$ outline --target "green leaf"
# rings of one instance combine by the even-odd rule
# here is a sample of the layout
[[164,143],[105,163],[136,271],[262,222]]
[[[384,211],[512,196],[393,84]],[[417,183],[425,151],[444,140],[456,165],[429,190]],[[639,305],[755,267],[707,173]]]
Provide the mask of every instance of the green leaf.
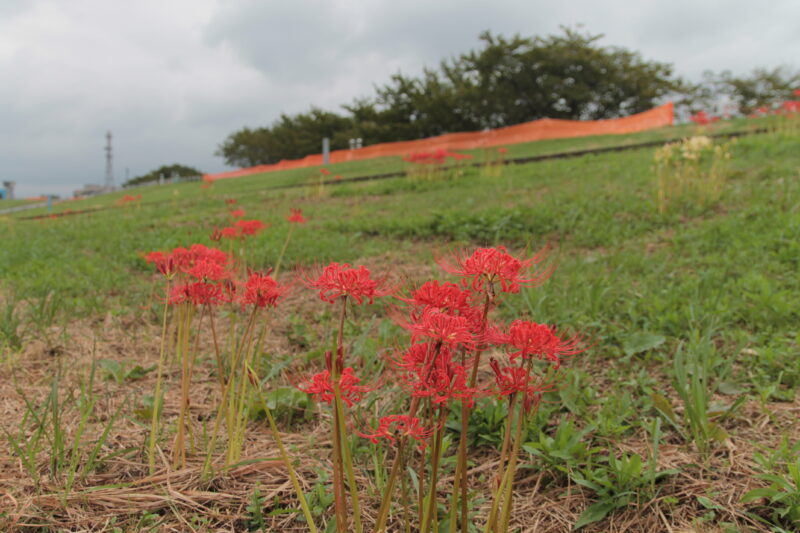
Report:
[[696,496],[697,502],[707,509],[718,510],[723,509],[719,505],[715,503],[710,499],[706,497],[702,496]]
[[715,423],[709,423],[709,427],[710,437],[717,442],[723,442],[728,440],[729,436],[728,432],[722,427]]
[[742,497],[741,502],[744,503],[749,503],[756,500],[763,498],[771,499],[773,496],[779,492],[775,489],[768,487],[764,488],[760,488],[754,489],[748,492]]
[[98,359],[98,365],[106,371],[108,375],[112,378],[118,383],[122,383],[124,380],[124,373],[123,369],[121,365],[118,361],[110,359]]
[[666,340],[664,336],[645,332],[637,332],[627,337],[623,343],[623,349],[626,355],[630,356],[651,350],[663,344]]
[[611,502],[604,501],[593,504],[582,513],[573,527],[573,531],[577,530],[587,525],[604,519],[610,511],[614,509],[617,506]]
[[655,407],[672,422],[677,425],[678,419],[670,402],[666,397],[662,395],[657,393],[653,393],[651,398]]
[[746,389],[733,382],[728,381],[724,381],[718,384],[718,390],[721,394],[728,395],[738,395],[747,392]]
[[137,365],[125,374],[125,379],[137,380],[141,379],[149,373],[156,369],[158,365],[154,365],[144,369],[141,365]]

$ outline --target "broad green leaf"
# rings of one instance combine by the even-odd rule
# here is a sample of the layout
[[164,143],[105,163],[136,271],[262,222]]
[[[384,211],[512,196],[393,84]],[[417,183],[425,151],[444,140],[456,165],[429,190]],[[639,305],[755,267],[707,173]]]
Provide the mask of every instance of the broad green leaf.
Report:
[[779,492],[775,489],[768,487],[765,488],[760,488],[754,489],[746,493],[741,499],[742,503],[749,503],[753,501],[758,499],[765,498],[769,499]]
[[748,390],[733,382],[728,381],[724,381],[718,384],[718,389],[721,394],[730,395],[738,395],[746,392]]
[[665,337],[661,335],[645,332],[637,332],[627,337],[623,343],[623,349],[626,355],[630,356],[651,350],[659,346],[665,342]]
[[577,530],[587,525],[604,519],[610,511],[616,507],[615,503],[607,502],[598,502],[587,508],[581,515],[573,527],[573,531]]
[[707,509],[717,510],[722,509],[719,505],[715,503],[710,499],[704,496],[699,496],[699,495],[695,497],[701,505]]
[[668,417],[671,422],[676,423],[679,421],[670,402],[666,397],[657,393],[653,393],[651,398],[655,407],[663,414]]
[[158,367],[155,365],[145,368],[140,365],[136,365],[136,366],[125,374],[125,379],[137,380],[141,379],[149,373],[153,371]]

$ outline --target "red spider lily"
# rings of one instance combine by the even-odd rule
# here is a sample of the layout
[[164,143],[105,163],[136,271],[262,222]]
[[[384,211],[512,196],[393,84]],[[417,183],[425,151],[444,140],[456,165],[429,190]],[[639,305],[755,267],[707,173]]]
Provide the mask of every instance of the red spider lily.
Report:
[[800,101],[783,101],[782,106],[783,110],[788,113],[792,113],[800,111]]
[[267,273],[251,272],[248,278],[244,285],[244,292],[241,298],[241,305],[252,305],[263,308],[268,306],[275,307],[279,301],[283,299],[289,288],[279,286],[277,282]]
[[148,263],[154,263],[158,271],[167,278],[173,277],[177,271],[178,266],[172,254],[166,255],[162,252],[158,251],[147,253],[145,257]]
[[[433,344],[427,342],[413,344],[406,350],[401,353],[397,359],[391,361],[399,368],[405,371],[412,372],[420,372],[425,364],[429,362],[429,358],[430,352],[433,348]],[[449,348],[444,346],[439,349],[449,351]],[[448,352],[445,356],[450,357]]]
[[236,227],[239,228],[242,236],[249,236],[254,235],[258,233],[267,227],[264,223],[259,220],[238,220],[235,224]]
[[469,407],[473,405],[477,390],[468,386],[467,370],[464,366],[454,362],[448,357],[444,357],[440,354],[428,367],[424,368],[414,376],[403,376],[412,389],[411,396],[420,398],[425,397],[430,398],[434,404],[446,404],[455,399],[465,401]]
[[410,298],[398,298],[417,307],[429,307],[453,314],[459,313],[468,310],[470,307],[469,301],[472,295],[471,291],[462,289],[458,285],[448,282],[441,283],[437,280],[433,280],[426,282],[417,289],[413,291]]
[[585,347],[580,336],[576,335],[563,339],[556,334],[555,327],[524,320],[516,320],[511,324],[506,340],[507,344],[518,350],[509,355],[512,361],[521,356],[525,359],[537,355],[541,358],[546,358],[558,368],[563,358],[583,352]]
[[243,209],[239,208],[231,211],[230,214],[233,218],[243,218],[246,214],[246,213]]
[[440,148],[432,152],[413,152],[403,158],[404,161],[421,164],[443,164],[447,158],[453,158],[454,160],[471,159],[472,155],[453,152]]
[[307,222],[307,219],[303,217],[302,211],[301,209],[291,208],[291,215],[287,216],[287,221],[291,223],[297,223],[301,224]]
[[330,175],[330,171],[329,170],[325,168],[321,168],[320,171],[321,174],[326,175]]
[[231,239],[238,239],[240,236],[240,229],[237,227],[226,227],[221,230],[220,234],[222,238]]
[[179,270],[188,274],[199,263],[206,263],[206,267],[197,268],[207,268],[207,272],[195,271],[192,275],[196,276],[222,279],[215,273],[219,268],[223,269],[227,268],[229,261],[227,254],[215,248],[210,248],[200,244],[194,244],[189,249],[178,247],[167,253],[156,251],[146,254],[145,259],[150,263],[155,263],[158,270],[167,277]]
[[[402,353],[398,359],[392,362],[402,371],[400,376],[403,383],[409,390],[412,396],[430,398],[434,404],[448,403],[454,399],[459,399],[467,402],[471,407],[478,390],[467,386],[467,372],[464,366],[453,361],[452,356],[453,352],[446,344],[439,345],[435,348],[432,344],[426,342],[412,345],[409,349]],[[439,349],[437,353],[431,354],[432,349]]]
[[335,175],[335,179],[336,181],[340,181],[342,178],[342,176],[340,175]]
[[501,147],[497,148],[498,153],[503,154],[507,153],[508,151],[509,150],[505,147]]
[[205,257],[202,257],[194,262],[192,266],[184,270],[186,274],[198,280],[209,281],[218,281],[231,278],[233,274],[227,270],[226,265]]
[[[298,390],[314,396],[316,401],[322,401],[329,404],[333,403],[335,396],[334,390],[329,370],[325,370],[301,381],[301,383],[294,385]],[[340,376],[339,386],[342,400],[350,407],[359,402],[362,398],[364,394],[369,392],[373,389],[366,386],[360,385],[360,380],[354,373],[352,367],[345,367]]]
[[794,95],[796,96],[800,96],[800,87],[799,89],[795,89],[793,92]]
[[212,232],[209,236],[209,239],[214,242],[218,242],[222,239],[223,235],[220,229],[218,228],[214,228]]
[[214,182],[206,182],[202,184],[201,185],[201,189],[209,189],[212,187],[213,183]]
[[223,285],[218,283],[210,283],[200,281],[184,283],[173,287],[168,298],[169,305],[176,305],[184,303],[191,303],[195,305],[218,305],[229,301],[229,294],[224,289]]
[[447,156],[452,158],[456,161],[459,161],[463,159],[471,159],[474,157],[470,154],[465,154],[454,152],[447,152]]
[[689,120],[699,125],[707,125],[711,121],[710,118],[705,111],[701,110],[694,114],[689,117]]
[[237,199],[233,198],[228,198],[224,200],[227,205],[233,205],[237,204]]
[[167,298],[169,305],[178,305],[190,301],[189,288],[189,283],[183,283],[172,287],[169,294]]
[[475,346],[475,339],[466,317],[455,316],[444,313],[432,308],[428,308],[423,311],[419,320],[410,324],[400,322],[400,326],[411,331],[411,341],[416,342],[421,336],[438,341],[450,347],[460,344],[470,349]]
[[[178,270],[189,273],[197,263],[203,262],[214,266],[206,266],[206,268],[213,268],[216,272],[216,267],[225,268],[228,264],[229,260],[227,254],[215,248],[209,248],[200,244],[194,244],[189,249],[178,247],[167,253],[156,251],[146,254],[145,259],[150,263],[155,263],[158,270],[164,275],[173,274]],[[202,276],[202,272],[196,271],[195,277]],[[216,276],[212,272],[209,276]]]
[[483,291],[486,285],[492,286],[499,282],[502,291],[509,293],[518,293],[521,287],[529,287],[538,285],[545,281],[551,273],[553,269],[542,269],[531,273],[529,278],[525,276],[525,272],[543,261],[545,257],[544,249],[527,260],[520,260],[508,254],[505,247],[500,246],[495,248],[479,248],[469,256],[455,251],[449,260],[437,259],[439,266],[447,272],[471,280],[472,290]]
[[142,197],[141,194],[139,194],[135,196],[127,195],[127,194],[120,198],[117,202],[118,205],[122,205],[128,203],[137,202],[135,201],[140,201]]
[[496,394],[501,397],[508,396],[519,393],[523,393],[523,407],[527,413],[530,409],[534,401],[538,401],[543,393],[555,390],[555,382],[551,381],[546,383],[537,383],[534,377],[529,374],[523,367],[513,366],[501,368],[497,361],[493,357],[490,361],[490,366],[495,374],[495,381],[497,388]]
[[385,288],[385,279],[375,280],[370,277],[370,271],[362,265],[356,268],[347,263],[341,264],[332,262],[322,270],[321,274],[314,279],[305,276],[301,276],[302,283],[308,287],[319,291],[319,297],[324,301],[334,304],[335,298],[350,296],[361,305],[365,299],[372,305],[374,298],[389,295],[394,290]]
[[434,428],[426,428],[422,426],[419,418],[406,415],[391,415],[380,418],[377,430],[373,433],[365,433],[357,431],[360,436],[369,439],[372,443],[378,444],[380,438],[388,439],[393,445],[396,441],[395,435],[411,437],[423,446],[426,440],[432,436],[434,432]]
[[175,248],[171,253],[182,270],[186,271],[192,267],[197,262],[203,260],[223,266],[227,265],[229,261],[228,255],[220,250],[213,248],[207,247],[201,244],[193,244],[188,250],[184,248]]
[[508,396],[515,393],[527,391],[530,378],[528,373],[525,368],[517,366],[506,367],[501,369],[497,359],[490,358],[490,366],[495,374],[495,379],[498,389],[497,393],[501,396]]

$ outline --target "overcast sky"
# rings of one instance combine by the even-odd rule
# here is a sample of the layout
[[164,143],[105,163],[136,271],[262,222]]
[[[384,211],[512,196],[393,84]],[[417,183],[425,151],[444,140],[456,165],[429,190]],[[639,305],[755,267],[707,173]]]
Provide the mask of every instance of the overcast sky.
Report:
[[212,173],[228,168],[214,153],[221,141],[236,129],[270,124],[282,112],[301,112],[313,105],[333,110],[357,97],[372,94],[372,87],[398,71],[414,75],[426,66],[478,46],[477,34],[486,29],[505,35],[543,35],[559,32],[559,25],[582,26],[585,31],[606,35],[600,43],[638,50],[645,59],[673,63],[678,74],[697,81],[706,68],[744,73],[758,66],[800,66],[800,0],[740,1],[704,0],[639,1],[621,0],[575,0],[560,2],[529,0],[423,0],[343,0],[320,2],[304,0],[0,0],[0,181],[16,180],[18,196],[48,193],[67,195],[84,183],[101,183],[104,178],[104,137],[107,129],[114,133],[114,167],[116,182],[145,173],[164,164],[181,163]]

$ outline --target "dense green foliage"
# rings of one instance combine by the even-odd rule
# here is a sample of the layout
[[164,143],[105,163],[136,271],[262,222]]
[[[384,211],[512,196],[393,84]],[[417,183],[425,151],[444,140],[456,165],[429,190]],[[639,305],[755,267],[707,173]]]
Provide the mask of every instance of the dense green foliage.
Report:
[[717,73],[705,72],[703,83],[697,89],[697,100],[695,104],[698,108],[702,105],[708,108],[713,107],[722,98],[727,99],[739,113],[748,114],[753,112],[762,106],[771,107],[783,101],[797,99],[796,91],[800,86],[800,70],[796,70],[786,67],[777,67],[772,69],[762,68],[755,69],[748,75],[735,75],[728,71]]
[[128,180],[123,184],[123,188],[137,185],[141,185],[153,182],[158,182],[161,177],[165,179],[177,177],[201,176],[203,172],[192,167],[181,165],[176,163],[171,165],[164,165],[141,176],[135,177]]
[[319,152],[322,137],[330,137],[332,149],[347,149],[349,139],[362,138],[365,145],[422,138],[449,132],[471,131],[512,125],[541,118],[594,119],[617,117],[650,109],[668,94],[683,90],[685,84],[673,76],[671,65],[642,59],[637,53],[622,48],[601,46],[598,42],[601,37],[564,29],[562,34],[543,37],[504,37],[486,32],[480,35],[482,47],[441,63],[438,69],[428,68],[418,77],[396,73],[387,84],[376,87],[376,94],[344,106],[348,114],[342,115],[313,108],[308,112],[291,116],[283,115],[269,127],[246,128],[230,134],[217,151],[230,165],[245,166],[273,163]]

